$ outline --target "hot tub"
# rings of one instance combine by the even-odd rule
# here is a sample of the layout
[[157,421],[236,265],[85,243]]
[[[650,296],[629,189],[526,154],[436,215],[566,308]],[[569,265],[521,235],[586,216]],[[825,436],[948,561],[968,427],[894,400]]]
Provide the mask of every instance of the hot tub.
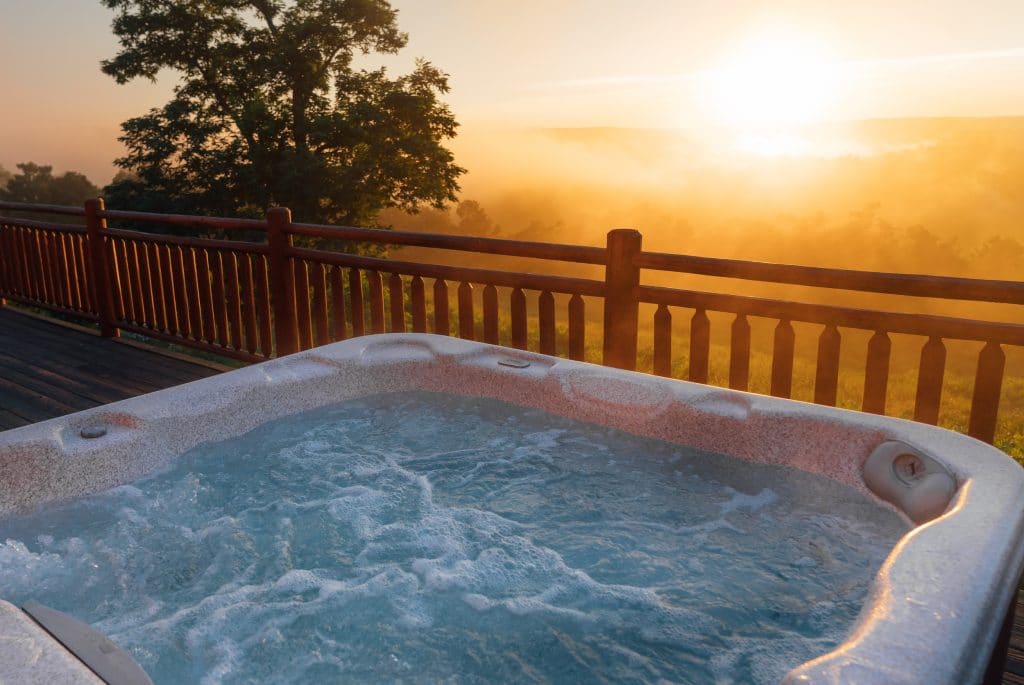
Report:
[[[0,434],[0,518],[132,482],[199,445],[241,435],[271,421],[342,401],[389,393],[421,391],[491,399],[756,463],[798,469],[848,486],[903,519],[909,532],[899,539],[875,575],[857,619],[839,647],[794,667],[785,678],[791,683],[963,683],[981,680],[1024,564],[1024,548],[1019,544],[1024,523],[1024,472],[1003,453],[965,436],[919,424],[659,378],[432,335],[387,335],[353,339],[140,397]],[[0,601],[0,680],[91,679],[92,674],[10,603]]]

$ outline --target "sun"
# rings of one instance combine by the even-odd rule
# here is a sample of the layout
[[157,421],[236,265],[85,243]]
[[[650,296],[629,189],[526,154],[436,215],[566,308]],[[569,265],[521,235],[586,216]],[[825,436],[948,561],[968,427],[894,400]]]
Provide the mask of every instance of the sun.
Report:
[[840,87],[841,73],[827,47],[807,36],[796,33],[775,33],[761,36],[748,42],[717,67],[703,72],[701,80],[702,97],[709,114],[715,122],[744,129],[800,125],[820,121],[832,113]]

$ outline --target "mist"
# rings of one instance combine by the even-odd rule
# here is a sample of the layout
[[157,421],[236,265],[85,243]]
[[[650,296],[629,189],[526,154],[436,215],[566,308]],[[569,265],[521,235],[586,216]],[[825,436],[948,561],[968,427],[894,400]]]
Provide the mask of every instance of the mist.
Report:
[[397,228],[492,235],[503,237],[600,245],[609,229],[628,226],[642,231],[646,250],[872,270],[1015,279],[1024,273],[1024,118],[886,120],[814,126],[793,131],[737,134],[719,130],[702,133],[640,129],[572,129],[466,130],[453,143],[457,161],[469,170],[462,184],[461,200],[474,202],[471,210],[427,211],[411,216],[388,212],[383,219]]

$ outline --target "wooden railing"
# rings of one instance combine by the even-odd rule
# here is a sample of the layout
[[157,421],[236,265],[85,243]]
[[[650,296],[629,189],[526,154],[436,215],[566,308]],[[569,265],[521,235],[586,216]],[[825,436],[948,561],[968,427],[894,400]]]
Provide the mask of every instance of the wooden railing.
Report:
[[[968,430],[969,435],[993,442],[1005,368],[1004,346],[1024,346],[1024,324],[906,313],[642,284],[644,275],[673,273],[902,296],[1024,305],[1024,283],[831,269],[644,252],[640,232],[624,229],[610,231],[605,248],[295,223],[286,208],[269,209],[264,219],[234,219],[105,210],[102,200],[89,200],[83,208],[0,203],[9,212],[78,217],[85,226],[34,219],[0,218],[0,297],[98,323],[104,336],[123,330],[253,362],[362,334],[407,331],[453,334],[453,313],[458,337],[526,349],[534,331],[537,351],[551,355],[561,351],[572,359],[584,359],[589,322],[600,322],[602,363],[622,368],[636,369],[641,305],[653,305],[653,372],[672,376],[673,309],[689,311],[689,381],[709,382],[711,311],[731,316],[728,386],[747,391],[750,382],[751,330],[748,316],[775,320],[769,393],[789,398],[793,387],[795,322],[819,325],[813,401],[836,405],[843,328],[868,331],[862,410],[885,414],[891,350],[890,334],[910,334],[922,338],[914,419],[937,423],[949,340],[980,341]],[[430,249],[554,264],[554,274],[407,261],[296,246],[294,237]],[[151,224],[182,226],[208,233],[266,237],[261,241],[170,235],[134,229]],[[601,279],[563,276],[568,264],[604,268]],[[565,325],[556,322],[556,296],[566,304]],[[585,297],[602,305],[588,313]],[[133,228],[109,227],[108,221]]]

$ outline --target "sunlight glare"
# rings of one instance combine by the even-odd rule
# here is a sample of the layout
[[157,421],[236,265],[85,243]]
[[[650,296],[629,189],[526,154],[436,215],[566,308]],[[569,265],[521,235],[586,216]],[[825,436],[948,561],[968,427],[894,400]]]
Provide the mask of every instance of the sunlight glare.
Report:
[[827,48],[804,35],[792,33],[777,33],[752,40],[719,67],[705,72],[702,81],[703,99],[713,119],[719,123],[746,129],[762,126],[788,126],[818,122],[829,114],[837,99],[840,77],[840,72]]

